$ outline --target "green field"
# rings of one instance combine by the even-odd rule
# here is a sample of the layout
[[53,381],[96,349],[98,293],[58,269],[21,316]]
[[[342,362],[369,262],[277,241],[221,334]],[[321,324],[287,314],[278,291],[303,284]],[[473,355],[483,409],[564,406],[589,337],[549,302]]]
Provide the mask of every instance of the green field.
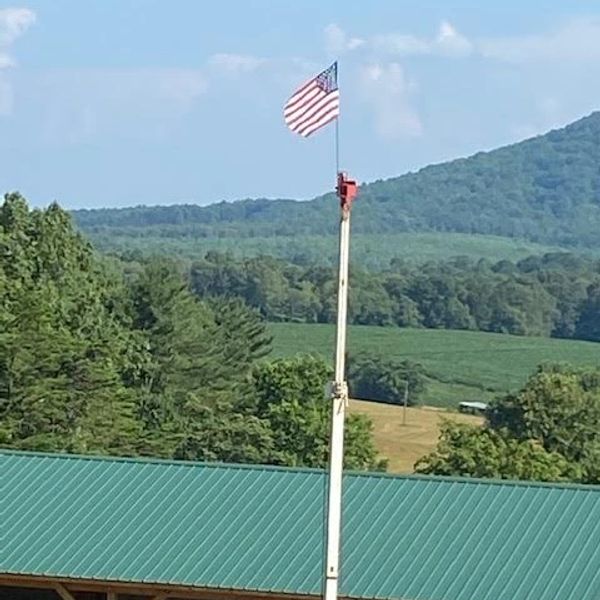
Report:
[[[154,235],[143,228],[132,229],[131,235],[122,235],[115,233],[85,233],[100,251],[118,253],[135,250],[147,255],[152,254],[170,255],[188,259],[199,259],[209,251],[230,252],[237,257],[248,257],[260,255],[270,255],[287,260],[309,263],[334,264],[337,258],[338,243],[336,236],[321,236],[225,237],[221,238],[177,237],[175,227],[171,235]],[[450,233],[401,233],[380,235],[354,234],[352,240],[352,261],[366,268],[382,269],[387,267],[392,258],[401,258],[414,262],[444,259],[457,256],[467,256],[475,259],[486,258],[495,262],[502,259],[514,261],[532,255],[538,255],[561,249],[504,237]]]
[[[348,337],[348,352],[368,351],[399,359],[408,359],[423,364],[431,378],[423,403],[434,406],[455,406],[461,400],[488,400],[497,394],[518,389],[537,365],[546,362],[566,362],[578,365],[600,365],[600,343],[516,336],[476,332],[422,329],[406,329],[369,326],[350,326]],[[279,323],[268,325],[274,338],[273,351],[274,356],[287,356],[302,352],[322,354],[326,359],[333,356],[335,330],[333,325]]]

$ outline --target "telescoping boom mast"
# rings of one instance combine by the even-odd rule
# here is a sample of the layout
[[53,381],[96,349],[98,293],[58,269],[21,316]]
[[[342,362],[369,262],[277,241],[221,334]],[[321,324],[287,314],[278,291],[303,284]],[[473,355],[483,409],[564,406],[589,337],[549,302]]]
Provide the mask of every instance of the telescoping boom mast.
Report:
[[348,403],[348,388],[345,376],[346,336],[347,314],[349,249],[350,243],[350,216],[352,203],[358,192],[358,187],[356,181],[349,179],[346,173],[339,171],[337,181],[337,193],[340,203],[339,269],[338,282],[335,375],[331,390],[332,407],[328,482],[325,579],[324,600],[337,600],[340,569],[343,464],[345,411]]

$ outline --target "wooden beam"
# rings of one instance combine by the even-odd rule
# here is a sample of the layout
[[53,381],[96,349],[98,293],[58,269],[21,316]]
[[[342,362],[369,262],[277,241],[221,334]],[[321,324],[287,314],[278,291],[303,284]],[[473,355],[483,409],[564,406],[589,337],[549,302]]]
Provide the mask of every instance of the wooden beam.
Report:
[[115,591],[107,591],[106,596],[106,600],[117,600],[117,595]]
[[[125,582],[105,581],[78,579],[62,577],[53,577],[0,574],[0,585],[56,590],[57,585],[61,585],[69,595],[67,600],[72,600],[72,593],[83,591],[101,593],[106,594],[109,590],[117,594],[130,594],[144,596],[151,598],[171,598],[195,600],[320,600],[320,596],[314,595],[308,595],[261,592],[252,592],[240,590],[227,590],[215,588],[199,588],[182,585],[148,584]],[[340,600],[350,600],[341,596]],[[64,587],[68,585],[68,590]],[[64,600],[64,596],[60,598]]]
[[63,600],[75,600],[75,599],[71,593],[64,587],[64,585],[58,583],[54,585],[54,588],[57,593],[61,598]]

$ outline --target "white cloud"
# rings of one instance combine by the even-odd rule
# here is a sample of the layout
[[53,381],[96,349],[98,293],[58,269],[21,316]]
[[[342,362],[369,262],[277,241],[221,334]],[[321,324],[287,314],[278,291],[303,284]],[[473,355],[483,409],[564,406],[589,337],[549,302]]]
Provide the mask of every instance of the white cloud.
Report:
[[439,53],[449,56],[465,56],[470,54],[473,49],[473,45],[466,37],[459,33],[453,25],[446,21],[441,23],[437,37],[434,44],[434,49]]
[[14,60],[7,54],[4,54],[0,53],[0,70],[15,66]]
[[365,45],[365,41],[360,38],[348,36],[344,30],[340,26],[335,23],[332,23],[327,26],[324,31],[326,49],[329,54],[337,56]]
[[400,56],[428,55],[454,57],[460,57],[470,55],[473,49],[472,43],[464,36],[448,21],[444,21],[440,24],[437,36],[433,38],[419,37],[410,34],[394,33],[375,36],[372,41],[372,45],[375,49]]
[[372,41],[373,44],[376,49],[402,56],[419,55],[430,53],[430,44],[425,40],[412,35],[406,34],[393,33],[391,34],[383,34],[375,36]]
[[194,107],[207,90],[207,84],[203,72],[193,69],[146,68],[142,69],[63,69],[47,71],[29,78],[30,97],[44,99],[34,108],[40,119],[38,126],[42,139],[46,144],[79,143],[108,135],[128,137],[134,139],[152,139],[163,136],[179,123]]
[[12,86],[7,76],[2,73],[2,71],[15,66],[16,63],[11,54],[11,46],[35,21],[36,17],[34,12],[26,8],[5,8],[0,10],[0,116],[6,116],[11,114],[13,109],[14,97]]
[[208,61],[209,66],[214,68],[221,69],[229,73],[234,74],[253,72],[265,63],[266,59],[250,55],[230,53],[219,53],[211,56]]
[[600,60],[600,17],[573,19],[557,30],[544,34],[528,35],[499,38],[490,38],[479,41],[479,50],[484,57],[515,63],[550,62],[596,62]]
[[556,62],[600,62],[600,16],[591,16],[572,19],[553,31],[535,34],[500,37],[489,37],[476,40],[471,40],[457,30],[455,25],[446,20],[440,23],[437,34],[433,37],[417,36],[409,33],[395,32],[375,35],[365,40],[358,38],[351,38],[336,24],[329,25],[325,30],[327,51],[337,53],[361,47],[372,50],[377,54],[391,54],[399,57],[420,56],[432,56],[454,58],[466,57],[475,54],[488,58],[515,63]]
[[15,62],[10,53],[10,47],[35,21],[35,13],[29,9],[23,8],[8,8],[4,9],[0,9],[0,69],[4,69],[15,66]]
[[29,28],[36,21],[36,15],[32,10],[25,8],[6,8],[0,10],[0,47],[5,47],[9,46]]
[[375,124],[377,133],[383,138],[392,139],[420,136],[423,132],[423,127],[418,114],[409,101],[416,90],[416,84],[407,78],[401,65],[395,62],[383,65],[377,63],[366,65],[361,68],[360,77],[361,87],[365,101],[370,104],[375,113]]

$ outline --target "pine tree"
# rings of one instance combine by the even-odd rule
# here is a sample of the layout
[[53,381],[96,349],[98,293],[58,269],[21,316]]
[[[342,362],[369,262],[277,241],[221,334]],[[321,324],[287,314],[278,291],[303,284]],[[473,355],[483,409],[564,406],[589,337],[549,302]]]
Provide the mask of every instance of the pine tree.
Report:
[[74,229],[68,214],[54,204],[47,209],[30,211],[24,199],[16,193],[6,196],[0,211],[0,401],[3,443],[26,449],[133,453],[136,425],[131,399],[122,382],[123,356],[130,336],[108,306],[116,291],[107,284],[110,279],[89,245]]

